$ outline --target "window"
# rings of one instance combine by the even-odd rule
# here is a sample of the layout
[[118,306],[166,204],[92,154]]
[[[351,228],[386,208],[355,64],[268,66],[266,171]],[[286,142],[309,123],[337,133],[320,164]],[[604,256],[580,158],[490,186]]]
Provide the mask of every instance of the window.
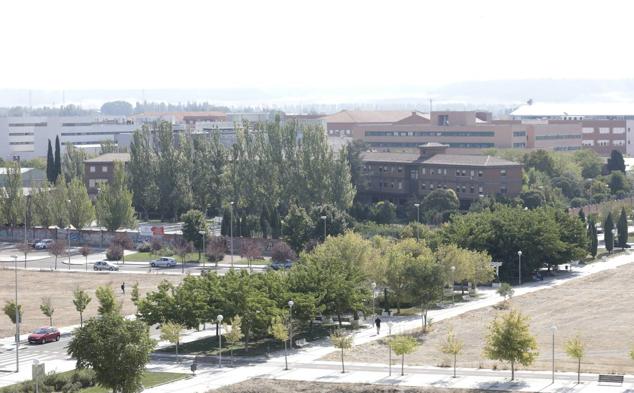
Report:
[[462,176],[466,176],[467,174],[467,172],[464,168],[462,171]]
[[422,189],[420,190],[424,190],[426,189],[426,185],[425,183],[421,183],[420,188]]
[[483,172],[484,171],[480,170],[478,172],[478,177],[482,177],[483,176]]
[[470,170],[470,176],[473,177],[475,175],[475,171],[474,170]]
[[90,173],[95,173],[96,171],[96,167],[94,166],[90,166]]
[[505,194],[507,193],[507,189],[506,185],[502,185],[500,188],[500,192],[501,194]]
[[108,171],[108,167],[104,165],[103,167],[102,165],[102,171],[103,173],[107,173]]
[[94,188],[95,186],[95,180],[93,179],[89,179],[89,187]]
[[483,187],[481,186],[478,187],[478,191],[481,195],[483,192]]
[[438,118],[438,125],[441,126],[445,126],[449,125],[449,116],[447,115],[439,115]]
[[460,176],[460,170],[456,170],[456,176]]
[[403,189],[402,184],[402,182],[398,182],[397,185],[399,190],[402,190]]
[[434,175],[435,174],[435,170],[434,169],[430,169],[430,175]]
[[434,189],[434,185],[432,182],[430,185],[430,190],[433,190]]
[[513,143],[513,148],[525,148],[526,146],[526,144],[524,143]]
[[623,146],[625,145],[625,141],[623,140],[614,140],[612,142],[614,147],[615,146]]
[[593,146],[594,144],[594,140],[583,140],[582,142],[582,146]]
[[443,171],[444,175],[447,175],[447,170],[446,167]]
[[514,137],[521,137],[526,136],[526,131],[514,131],[513,134]]
[[625,128],[623,127],[616,127],[612,128],[612,133],[615,134],[621,134],[625,133]]
[[470,187],[470,193],[473,194],[474,194],[475,190],[475,188],[472,184]]
[[608,127],[600,127],[599,129],[599,133],[602,134],[609,134],[610,130],[610,128]]
[[582,130],[583,133],[586,134],[594,133],[594,128],[592,127],[583,127]]
[[608,140],[598,140],[597,143],[598,146],[608,146],[610,141]]
[[402,173],[403,171],[403,167],[401,166],[400,165],[397,169],[398,173]]
[[422,175],[425,175],[426,173],[426,168],[423,167],[421,170]]
[[507,170],[505,169],[501,169],[500,171],[500,175],[502,176],[506,176],[507,174]]

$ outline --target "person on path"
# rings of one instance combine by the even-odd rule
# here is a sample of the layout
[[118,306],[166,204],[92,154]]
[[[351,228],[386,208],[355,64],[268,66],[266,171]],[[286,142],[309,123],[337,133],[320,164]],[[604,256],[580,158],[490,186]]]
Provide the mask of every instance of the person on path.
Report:
[[121,285],[121,288],[122,294],[126,295],[125,294],[125,283],[124,281]]
[[380,333],[380,331],[381,319],[379,317],[377,317],[374,322],[377,330],[377,335],[381,334]]

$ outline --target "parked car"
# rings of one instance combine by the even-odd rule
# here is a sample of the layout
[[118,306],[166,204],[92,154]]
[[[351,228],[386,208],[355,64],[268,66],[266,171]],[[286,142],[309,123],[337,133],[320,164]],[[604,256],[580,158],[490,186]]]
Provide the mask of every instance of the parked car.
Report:
[[151,267],[175,267],[177,264],[175,259],[170,257],[162,257],[151,261],[150,264]]
[[273,261],[270,266],[271,269],[276,270],[285,269],[289,269],[292,267],[293,263],[290,259],[288,259],[284,261]]
[[34,248],[40,250],[44,249],[48,249],[54,242],[54,240],[52,239],[42,239],[34,244]]
[[60,333],[58,329],[54,327],[41,327],[36,329],[28,336],[28,340],[29,344],[44,344],[48,342],[59,341],[60,337]]
[[119,267],[116,265],[108,261],[98,261],[94,263],[93,269],[96,271],[101,271],[105,270],[112,271],[118,271]]

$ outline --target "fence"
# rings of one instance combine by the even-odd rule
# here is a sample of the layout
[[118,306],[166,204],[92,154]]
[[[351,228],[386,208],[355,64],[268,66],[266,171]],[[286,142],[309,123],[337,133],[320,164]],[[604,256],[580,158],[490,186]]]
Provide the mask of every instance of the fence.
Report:
[[[67,240],[70,234],[71,245],[84,245],[96,248],[107,248],[117,236],[126,236],[134,244],[151,241],[158,238],[163,244],[175,243],[181,239],[183,235],[177,234],[169,234],[150,236],[143,236],[137,231],[119,231],[115,232],[109,231],[88,229],[77,231],[55,228],[47,228],[34,227],[26,229],[26,234],[27,242],[33,242],[42,239],[60,239]],[[234,252],[239,255],[242,248],[242,243],[246,240],[254,241],[264,256],[270,256],[273,246],[281,240],[276,239],[249,238],[234,237],[233,241],[234,245]],[[25,228],[0,227],[0,241],[9,242],[23,242],[25,238]],[[226,243],[229,248],[230,237],[225,236]]]
[[630,208],[634,207],[634,197],[627,197],[622,199],[606,201],[598,204],[593,204],[587,205],[577,208],[570,208],[569,211],[572,214],[578,214],[579,210],[583,210],[586,217],[590,214],[595,214],[604,215],[604,213],[609,211],[613,211],[622,207]]

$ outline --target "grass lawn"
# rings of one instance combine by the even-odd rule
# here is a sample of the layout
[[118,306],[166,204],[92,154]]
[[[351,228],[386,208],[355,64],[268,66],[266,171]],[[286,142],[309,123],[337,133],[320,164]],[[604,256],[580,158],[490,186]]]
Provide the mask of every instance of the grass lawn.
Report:
[[[142,379],[143,386],[147,389],[156,386],[168,383],[187,378],[189,377],[189,374],[178,373],[158,372],[146,372]],[[107,393],[111,390],[98,386],[87,388],[80,390],[81,393]]]
[[[254,357],[257,356],[262,356],[274,351],[283,350],[284,346],[283,342],[270,337],[250,341],[248,350],[244,346],[244,341],[233,345],[229,344],[223,336],[222,345],[222,352],[223,356],[228,356],[233,348],[233,355],[237,357],[242,356]],[[218,339],[214,336],[179,345],[179,354],[198,355],[209,355],[213,356],[218,354]],[[308,342],[328,336],[337,326],[333,324],[328,325],[315,325],[311,335],[307,332],[295,333],[293,336],[293,342],[304,337]],[[157,350],[157,352],[170,353],[175,353],[175,346],[170,346]],[[349,328],[349,326],[344,325],[344,328]]]

